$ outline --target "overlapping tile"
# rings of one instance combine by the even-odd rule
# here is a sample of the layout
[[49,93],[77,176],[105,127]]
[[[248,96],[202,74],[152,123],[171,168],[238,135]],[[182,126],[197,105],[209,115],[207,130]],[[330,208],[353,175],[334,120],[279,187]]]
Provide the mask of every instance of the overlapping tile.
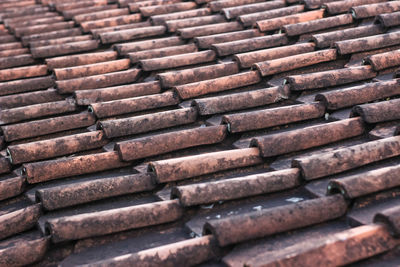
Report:
[[[8,0],[0,3],[0,106],[2,151],[0,161],[0,218],[4,223],[0,230],[2,263],[20,265],[40,261],[68,265],[69,259],[79,258],[79,246],[103,247],[102,242],[131,242],[144,231],[156,236],[160,228],[180,227],[199,235],[205,224],[203,236],[193,239],[186,236],[123,252],[116,251],[84,261],[88,265],[120,264],[193,265],[222,259],[229,267],[247,264],[252,266],[300,263],[333,265],[353,263],[393,249],[398,242],[398,220],[395,197],[398,187],[398,166],[389,164],[398,160],[399,89],[396,70],[400,65],[398,50],[398,1],[334,1],[328,0],[282,1],[238,0],[232,1],[126,0],[16,1]],[[236,257],[236,248],[260,238],[266,242],[276,234],[297,237],[299,228],[308,233],[300,244],[281,243],[282,252],[249,246],[248,253],[257,257]],[[368,220],[357,220],[359,206],[350,203],[368,201],[374,206],[384,194],[390,210],[379,212],[375,209],[368,210]],[[328,236],[311,235],[322,224],[335,225],[346,217],[365,225],[351,229],[335,228]],[[344,246],[349,250],[342,255],[327,253],[328,249],[342,251]],[[53,252],[65,247],[65,253],[54,257]],[[126,203],[100,206],[113,200]],[[268,198],[275,204],[265,205]],[[386,245],[375,244],[382,239]]]

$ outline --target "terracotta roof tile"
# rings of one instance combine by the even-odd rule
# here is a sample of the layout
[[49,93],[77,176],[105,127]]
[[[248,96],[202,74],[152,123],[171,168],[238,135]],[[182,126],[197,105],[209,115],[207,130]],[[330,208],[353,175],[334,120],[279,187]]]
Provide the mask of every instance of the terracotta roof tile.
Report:
[[334,179],[330,181],[328,187],[328,191],[332,193],[335,192],[339,192],[347,198],[351,199],[387,189],[389,189],[398,186],[399,184],[397,177],[398,177],[400,169],[398,166],[382,168],[366,172],[361,175],[348,176],[340,179]]
[[367,5],[361,5],[354,7],[351,8],[350,11],[354,17],[354,18],[358,19],[370,17],[384,13],[389,13],[393,12],[398,11],[400,10],[400,2],[398,1],[395,1],[391,2],[379,3]]
[[272,87],[256,90],[236,93],[219,96],[196,99],[193,102],[199,110],[200,115],[208,115],[222,113],[230,111],[245,109],[274,103],[286,98],[287,98],[287,92],[285,92],[285,87]]
[[87,105],[98,102],[103,102],[140,96],[156,94],[161,92],[161,88],[159,82],[148,82],[144,83],[138,83],[119,86],[102,88],[101,89],[91,90],[93,89],[75,91],[74,95],[78,105]]
[[245,26],[250,26],[254,24],[256,22],[262,20],[270,19],[279,17],[286,16],[302,12],[304,9],[304,5],[297,5],[293,6],[287,7],[278,8],[278,9],[256,12],[239,16],[239,21]]
[[339,149],[324,153],[316,153],[315,155],[294,159],[292,165],[301,169],[303,177],[308,180],[310,179],[314,179],[338,173],[361,166],[384,159],[397,156],[400,150],[398,149],[400,138],[396,136],[389,138],[368,142],[357,145]]
[[259,148],[263,157],[269,157],[290,152],[297,151],[334,142],[363,134],[364,128],[362,120],[358,118],[354,118],[350,119],[335,122],[327,123],[292,131],[258,137],[252,140],[252,145]]
[[[131,175],[126,175],[114,177],[103,178],[92,180],[71,183],[67,185],[63,185],[41,189],[36,190],[36,196],[40,201],[46,210],[51,210],[63,208],[110,197],[139,192],[152,190],[155,186],[152,178],[147,174],[135,174]],[[93,193],[88,194],[88,190]]]
[[175,12],[165,14],[150,16],[150,21],[155,25],[160,25],[167,24],[168,21],[175,20],[179,20],[193,18],[200,18],[203,16],[211,15],[212,12],[211,12],[209,8],[201,8],[197,9],[189,10],[185,11]]
[[143,59],[150,59],[155,58],[166,57],[170,56],[177,55],[194,52],[197,52],[197,46],[193,44],[186,44],[188,45],[171,46],[162,48],[152,49],[141,51],[135,52],[131,52],[127,54],[129,57],[132,63],[136,63]]
[[242,241],[274,234],[338,218],[347,212],[347,204],[344,198],[340,195],[335,195],[326,197],[303,201],[299,203],[287,205],[276,208],[267,209],[259,211],[254,211],[245,215],[233,216],[229,218],[218,220],[213,220],[206,223],[204,227],[204,232],[213,234],[220,246],[224,246]]
[[91,154],[87,155],[51,160],[34,163],[28,163],[23,165],[23,174],[26,175],[28,183],[37,183],[54,179],[95,172],[126,166],[128,164],[120,161],[117,152],[105,152],[103,153]]
[[177,132],[172,132],[136,139],[116,143],[115,149],[124,161],[129,161],[156,155],[159,155],[164,153],[186,148],[208,144],[213,144],[221,142],[225,137],[227,133],[225,126],[213,126],[209,127],[203,127],[185,130]]
[[3,120],[0,135],[0,218],[3,222],[0,232],[0,265],[151,265],[250,266],[269,265],[329,265],[389,263],[395,258],[398,241],[398,165],[399,161],[398,72],[398,1],[368,0],[285,0],[184,1],[178,0],[63,0],[4,0],[0,6],[0,116]]
[[345,13],[350,10],[350,8],[363,5],[372,4],[383,2],[385,1],[383,0],[345,0],[343,1],[334,1],[327,3],[324,4],[325,7],[326,5],[326,9],[329,14],[334,14]]
[[30,232],[17,236],[13,237],[4,241],[0,243],[0,263],[4,265],[24,265],[33,263],[38,261],[43,258],[46,252],[50,245],[50,241],[48,237],[43,237],[37,232]]
[[231,19],[236,18],[242,15],[265,11],[284,7],[285,5],[285,1],[280,0],[277,0],[273,1],[248,4],[231,7],[225,7],[221,10],[226,18],[227,19]]
[[110,138],[123,136],[136,134],[140,133],[147,132],[179,125],[189,124],[195,122],[197,118],[197,111],[193,108],[181,108],[183,109],[178,109],[162,112],[138,116],[112,120],[103,121],[99,122],[99,127],[105,132],[106,136]]
[[[82,239],[82,238],[116,232],[134,228],[169,222],[179,219],[182,215],[182,209],[177,200],[172,200],[168,201],[163,201],[135,206],[89,213],[63,217],[46,221],[46,227],[51,234],[53,242],[59,242],[67,240]],[[98,227],[99,223],[103,227]]]
[[2,126],[2,130],[6,141],[10,142],[11,141],[44,135],[57,132],[62,132],[67,130],[90,126],[95,123],[95,118],[91,114],[87,112],[82,113],[56,117],[15,124],[10,125]]

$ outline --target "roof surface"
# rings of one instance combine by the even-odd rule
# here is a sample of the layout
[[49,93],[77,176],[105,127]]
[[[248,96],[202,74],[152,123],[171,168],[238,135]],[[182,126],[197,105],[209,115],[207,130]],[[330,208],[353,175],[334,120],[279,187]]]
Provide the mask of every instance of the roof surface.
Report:
[[0,5],[0,144],[0,266],[33,265],[38,266],[332,266],[352,264],[362,266],[400,266],[400,98],[400,1],[375,0],[221,0],[217,1],[203,0],[117,0],[1,0]]

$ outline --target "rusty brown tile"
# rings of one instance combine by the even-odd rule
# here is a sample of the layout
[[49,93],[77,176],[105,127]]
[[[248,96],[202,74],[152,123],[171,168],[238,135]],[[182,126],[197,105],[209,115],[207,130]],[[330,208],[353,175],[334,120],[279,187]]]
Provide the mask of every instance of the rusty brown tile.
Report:
[[[389,80],[389,81],[373,83],[368,83],[364,85],[347,88],[318,94],[315,99],[324,103],[329,110],[334,110],[346,107],[351,107],[355,105],[360,104],[393,96],[400,94],[400,80]],[[379,117],[382,112],[383,119],[385,110],[379,110],[379,113],[375,114]]]
[[342,55],[365,51],[377,49],[381,48],[400,44],[400,32],[394,32],[372,36],[359,38],[354,39],[335,42],[335,46],[337,47],[339,53]]
[[72,154],[76,152],[88,150],[101,147],[105,145],[109,142],[104,136],[103,131],[91,131],[93,132],[83,133],[39,141],[15,145],[8,146],[7,153],[9,155],[11,163],[18,164],[52,158],[64,155]]
[[331,196],[307,200],[295,204],[291,204],[273,208],[256,211],[245,214],[235,215],[222,219],[209,221],[204,225],[204,233],[211,233],[216,239],[221,247],[243,241],[262,237],[319,223],[337,218],[343,216],[346,212],[347,208],[347,204],[344,198],[340,194]]
[[149,71],[174,68],[183,66],[192,65],[214,61],[216,58],[216,53],[211,50],[205,50],[207,51],[196,52],[165,57],[152,59],[148,59],[140,60],[140,65],[144,71]]
[[151,177],[147,174],[131,174],[133,175],[128,175],[105,178],[101,178],[88,181],[76,182],[43,189],[38,189],[36,192],[36,197],[46,210],[53,210],[77,205],[111,197],[139,192],[152,190],[155,186]]
[[75,215],[63,217],[55,219],[51,219],[46,222],[46,226],[51,235],[52,241],[57,243],[62,241],[80,239],[87,237],[102,235],[143,227],[175,221],[181,217],[183,212],[178,200],[171,200],[133,206]]
[[102,43],[105,44],[113,43],[131,40],[142,38],[155,36],[159,35],[163,35],[166,31],[166,27],[164,26],[152,26],[148,27],[144,27],[135,29],[129,29],[118,31],[112,32],[108,32],[100,33],[99,36]]
[[398,66],[400,65],[400,50],[397,50],[368,56],[364,59],[365,64],[369,64],[373,67],[375,71],[379,71],[388,68]]
[[9,69],[0,70],[0,81],[17,80],[15,79],[26,78],[35,77],[39,76],[43,76],[47,74],[48,70],[46,65],[35,65],[33,66],[21,67]]
[[373,4],[383,2],[385,2],[385,0],[345,0],[343,1],[335,1],[324,4],[328,13],[331,14],[336,14],[345,13],[349,11],[352,7],[356,7],[356,6]]
[[390,232],[393,236],[398,237],[400,234],[400,208],[398,207],[394,207],[392,208],[383,210],[383,211],[376,214],[374,218],[374,222],[377,223],[382,223],[386,224],[389,228]]
[[11,19],[15,19],[17,20],[21,18],[19,17],[26,16],[33,16],[44,17],[47,15],[45,14],[51,13],[52,16],[57,14],[54,12],[49,12],[49,7],[45,7],[41,6],[42,7],[38,7],[31,9],[20,9],[16,10],[13,12],[3,13],[1,14],[1,18],[2,20]]
[[127,8],[117,8],[113,9],[111,8],[106,9],[108,10],[103,10],[95,12],[86,13],[73,16],[73,20],[78,24],[86,21],[91,21],[113,17],[125,15],[129,14],[129,9]]
[[325,71],[306,74],[294,75],[286,77],[284,83],[289,85],[290,89],[295,91],[322,88],[350,83],[369,79],[373,78],[378,74],[369,66],[361,66],[359,67],[354,67],[331,70]]
[[351,8],[350,11],[354,18],[359,19],[371,17],[384,13],[389,13],[393,12],[398,11],[400,10],[400,1],[393,1],[389,2],[372,4],[364,4],[360,6],[356,6]]
[[2,239],[32,228],[37,222],[41,214],[41,204],[36,204],[34,205],[28,206],[0,216],[0,239]]
[[227,19],[231,19],[239,17],[241,15],[249,14],[281,8],[286,6],[285,1],[279,0],[274,0],[274,1],[255,3],[237,6],[231,7],[226,7],[221,10],[224,15]]
[[200,115],[210,115],[214,114],[223,113],[229,111],[244,109],[254,107],[261,106],[274,103],[286,98],[287,98],[288,94],[287,90],[282,87],[270,87],[272,88],[267,88],[256,90],[225,95],[219,96],[196,99],[193,101],[194,105],[198,108]]
[[97,118],[102,118],[141,111],[154,109],[162,107],[173,106],[181,103],[176,93],[172,91],[167,91],[160,94],[142,96],[111,101],[105,102],[94,103],[90,105],[89,110],[93,112]]
[[[32,32],[30,28],[27,27],[31,26],[35,26],[39,25],[56,23],[65,22],[63,17],[61,16],[57,16],[55,13],[54,16],[46,16],[34,18],[32,18],[29,20],[25,20],[24,17],[20,18],[17,20],[4,21],[4,23],[9,29],[13,31],[17,31],[17,32],[22,30],[22,35],[27,35],[23,33],[26,29],[30,32]],[[31,29],[37,31],[37,29],[33,28]],[[19,29],[22,28],[24,29]]]
[[312,39],[318,48],[325,48],[330,46],[339,41],[370,36],[372,36],[383,33],[384,29],[378,25],[366,25],[348,29],[340,30],[324,33],[316,34],[312,35]]
[[292,24],[309,21],[315,20],[323,18],[323,16],[324,10],[314,10],[316,11],[311,11],[280,17],[273,18],[264,20],[258,20],[255,24],[260,31],[264,32],[278,29],[285,25]]
[[172,36],[172,37],[161,38],[149,40],[135,42],[129,43],[117,44],[113,45],[114,49],[121,55],[125,55],[129,53],[130,52],[135,52],[152,49],[163,48],[171,46],[183,45],[185,43],[183,40],[176,36]]
[[17,37],[21,37],[27,35],[31,35],[41,33],[54,31],[66,29],[70,29],[70,28],[74,27],[74,22],[68,21],[70,22],[59,22],[48,24],[23,27],[18,27],[14,29],[14,33]]
[[242,87],[248,85],[255,84],[261,81],[261,77],[257,71],[250,71],[236,74],[212,79],[183,85],[176,86],[175,89],[180,97],[180,98],[184,99],[188,99],[207,94],[212,93],[219,92],[236,88]]
[[216,181],[179,186],[172,189],[172,197],[179,198],[181,204],[185,207],[216,202],[236,199],[274,192],[295,187],[300,184],[300,171],[295,168],[285,170],[263,173]]
[[214,44],[211,47],[217,52],[218,56],[224,56],[244,52],[265,48],[273,47],[282,45],[286,45],[288,43],[288,39],[285,34],[273,34],[275,35],[270,35],[257,37],[246,39],[220,43]]
[[29,233],[15,236],[9,239],[0,242],[0,266],[22,266],[31,264],[43,258],[50,244],[50,239],[47,237],[43,237],[38,234],[34,236]]
[[89,40],[85,41],[73,42],[70,43],[50,45],[49,46],[33,47],[30,48],[31,53],[34,58],[43,58],[63,55],[89,51],[94,50],[99,47],[99,42],[96,40]]
[[72,28],[70,29],[58,30],[50,32],[41,33],[30,35],[24,36],[20,39],[25,46],[29,44],[30,42],[34,41],[50,39],[75,36],[83,34],[82,33],[80,28]]
[[68,20],[68,19],[72,19],[75,16],[77,16],[81,14],[85,14],[103,11],[104,10],[113,9],[119,7],[116,5],[101,5],[97,6],[93,6],[89,7],[77,8],[70,10],[66,10],[62,12],[63,17]]
[[218,126],[204,127],[172,132],[156,135],[120,142],[116,144],[114,149],[118,152],[123,161],[130,161],[134,160],[162,154],[186,148],[209,144],[215,144],[223,141],[227,133],[226,126]]
[[294,24],[287,25],[283,26],[283,30],[285,31],[288,36],[294,36],[312,32],[340,26],[349,24],[353,23],[353,19],[351,14],[346,14],[325,18]]
[[100,102],[110,101],[120,99],[136,97],[146,95],[156,94],[161,92],[161,88],[158,81],[152,81],[154,82],[137,83],[126,85],[105,88],[93,90],[92,89],[86,90],[75,91],[74,96],[76,100],[78,105],[89,105],[93,103]]
[[353,175],[338,179],[334,179],[330,180],[328,187],[328,193],[333,193],[340,192],[344,196],[349,199],[355,198],[369,194],[392,188],[400,185],[400,180],[398,179],[400,176],[400,166],[391,166],[388,167],[377,169],[359,174]]
[[0,51],[0,57],[6,57],[20,55],[25,54],[29,54],[29,49],[27,48],[20,48],[22,49],[18,49],[6,50]]
[[186,266],[193,266],[211,259],[215,258],[218,250],[214,237],[210,235],[207,235],[202,237],[198,237],[157,247],[144,250],[134,253],[125,254],[124,257],[115,257],[102,260],[95,262],[91,262],[90,265],[97,266],[119,265],[124,266],[128,265],[149,266],[161,266],[171,267],[183,264]]
[[163,88],[169,88],[174,86],[179,85],[196,82],[209,79],[225,76],[237,73],[239,70],[238,65],[234,62],[230,62],[228,63],[224,63],[194,68],[175,71],[161,73],[156,76]]
[[294,105],[261,110],[227,115],[223,116],[222,122],[227,125],[229,132],[234,133],[266,128],[290,123],[300,121],[323,117],[325,113],[325,106],[318,102],[313,103]]
[[298,151],[327,144],[363,134],[364,130],[363,121],[359,118],[353,118],[335,122],[320,124],[318,125],[276,134],[272,134],[261,137],[254,138],[251,142],[251,146],[256,146],[260,149],[262,157],[269,157],[296,151]]
[[120,6],[124,7],[125,5],[129,6],[129,9],[131,13],[139,12],[139,8],[142,7],[150,6],[161,5],[172,4],[180,2],[182,0],[148,0],[146,1],[135,1],[127,2],[126,4],[122,4],[122,1],[119,1]]
[[394,136],[395,137],[384,138],[384,139],[368,142],[323,153],[317,153],[306,157],[296,158],[292,161],[292,166],[300,168],[302,173],[302,177],[307,180],[311,180],[338,173],[362,166],[374,162],[382,160],[400,155],[400,137]]
[[164,14],[171,13],[193,9],[197,8],[197,4],[194,2],[180,2],[180,3],[161,5],[150,6],[144,7],[140,7],[139,10],[141,14],[145,17],[149,17],[151,16]]
[[337,56],[336,49],[328,49],[296,55],[257,63],[253,64],[253,68],[256,68],[260,72],[262,76],[266,76],[295,69],[312,65],[324,62],[336,60]]
[[118,152],[108,152],[78,156],[32,163],[23,164],[23,174],[26,176],[28,183],[37,183],[55,179],[102,171],[130,165],[119,160]]
[[197,111],[193,108],[184,108],[169,111],[161,112],[115,120],[101,121],[98,127],[102,129],[105,133],[108,138],[130,135],[135,134],[152,131],[160,129],[167,128],[180,125],[189,124],[195,122],[197,118]]
[[134,68],[127,70],[109,73],[91,76],[61,81],[56,81],[57,88],[59,93],[71,93],[80,90],[99,88],[102,88],[121,84],[134,82],[138,77],[140,73],[140,69]]
[[62,11],[71,10],[79,8],[89,7],[94,6],[103,5],[107,5],[107,1],[105,0],[99,0],[95,1],[84,1],[64,3],[58,3],[55,5],[55,9],[58,11]]
[[64,80],[83,77],[88,76],[103,74],[117,71],[121,71],[129,68],[130,64],[129,59],[119,59],[119,60],[103,62],[80,66],[63,68],[58,68],[54,69],[55,76],[59,80]]
[[0,58],[0,69],[3,69],[17,67],[31,64],[35,63],[34,58],[33,60],[32,55],[28,54],[21,54],[23,55],[19,55],[13,56]]
[[211,10],[208,8],[201,8],[199,9],[187,10],[185,11],[169,13],[158,15],[151,16],[150,19],[153,25],[165,25],[167,21],[174,20],[179,20],[189,18],[204,16],[211,15]]
[[22,176],[19,176],[10,178],[0,180],[0,200],[2,200],[10,198],[18,195],[22,193],[25,188],[25,180]]
[[262,34],[256,29],[248,29],[250,30],[246,30],[226,33],[216,34],[205,36],[194,37],[194,43],[196,43],[198,47],[204,49],[209,48],[214,44],[230,42],[240,40],[252,38],[261,36]]
[[43,90],[25,93],[9,95],[0,97],[0,108],[7,109],[19,107],[31,105],[43,103],[59,101],[64,99],[64,97],[58,94],[55,89],[49,89],[47,90]]
[[361,105],[353,107],[353,115],[360,115],[362,119],[368,123],[373,123],[400,119],[400,99],[394,99],[392,100],[385,101],[374,103]]
[[282,249],[277,253],[273,254],[274,251],[267,251],[249,260],[244,264],[247,266],[290,266],[294,265],[307,266],[344,266],[382,253],[389,250],[399,243],[389,235],[387,230],[383,225],[368,225],[360,226],[347,230],[325,236],[304,241]]
[[208,6],[210,7],[213,12],[217,12],[222,10],[224,8],[239,6],[249,4],[263,2],[262,0],[221,0],[219,1],[213,1],[209,2]]
[[0,7],[5,9],[12,8],[21,7],[21,8],[25,6],[29,6],[35,4],[35,1],[31,0],[24,0],[26,1],[12,2],[4,2],[0,4]]
[[143,59],[148,59],[157,58],[176,55],[194,52],[198,52],[197,47],[195,44],[191,43],[191,44],[175,46],[171,46],[162,48],[153,49],[141,51],[128,53],[128,55],[132,63],[136,63]]
[[51,115],[61,114],[69,112],[75,111],[77,107],[76,106],[75,101],[71,99],[66,100],[47,103],[44,103],[28,106],[10,109],[4,110],[3,109],[0,115],[0,125],[12,123],[21,121],[26,120],[38,118]]
[[177,30],[178,34],[183,38],[185,39],[189,39],[195,37],[216,34],[221,33],[232,32],[236,31],[243,30],[243,25],[238,22],[234,21],[236,22],[227,22],[207,25],[185,28]]
[[83,31],[87,32],[93,29],[108,27],[122,25],[133,23],[142,21],[141,20],[141,15],[137,13],[135,14],[125,15],[114,17],[97,20],[91,21],[82,22],[80,25]]
[[248,148],[244,149],[239,149],[208,153],[197,155],[150,162],[149,165],[149,171],[154,172],[157,183],[162,183],[181,180],[220,171],[254,165],[262,163],[262,159],[259,155],[260,151],[256,148]]
[[58,57],[46,59],[46,63],[49,69],[54,70],[52,69],[61,68],[72,67],[81,65],[85,65],[103,62],[109,61],[116,60],[118,55],[115,51],[105,51],[103,52],[97,52],[84,54],[65,56]]
[[215,15],[204,16],[189,18],[173,20],[169,20],[165,22],[166,25],[169,32],[175,32],[179,29],[204,25],[226,22],[226,21],[225,17],[219,14]]
[[68,43],[79,42],[92,40],[92,36],[90,35],[84,35],[80,36],[75,36],[59,38],[56,39],[42,40],[30,42],[29,45],[32,48],[54,45]]
[[90,30],[91,35],[95,38],[98,39],[100,38],[100,34],[103,33],[110,32],[114,32],[123,30],[134,29],[142,28],[152,26],[152,25],[148,20],[146,21],[138,22],[129,24],[114,26],[101,28],[95,29]]
[[272,48],[239,54],[234,55],[234,60],[238,61],[242,68],[247,68],[251,67],[255,63],[260,62],[268,60],[276,59],[290,56],[309,52],[314,51],[315,44],[311,43],[302,43],[280,47]]
[[32,137],[40,136],[52,133],[60,132],[73,129],[85,127],[92,125],[96,122],[95,117],[91,114],[87,112],[77,114],[57,117],[40,120],[16,124],[4,126],[1,127],[4,134],[5,140],[8,142],[16,140],[24,139]]
[[0,49],[3,50],[19,49],[23,48],[21,43],[19,42],[12,42],[10,43],[0,44]]
[[55,12],[49,12],[48,8],[46,6],[47,10],[42,9],[40,8],[38,13],[34,11],[29,14],[25,13],[24,15],[24,10],[19,10],[23,12],[15,12],[3,13],[0,15],[2,19],[5,26],[22,23],[25,21],[29,21],[39,19],[52,18],[57,16],[58,14]]
[[377,15],[375,20],[378,24],[379,23],[385,27],[391,27],[400,25],[400,12],[395,12],[391,13],[388,13]]

